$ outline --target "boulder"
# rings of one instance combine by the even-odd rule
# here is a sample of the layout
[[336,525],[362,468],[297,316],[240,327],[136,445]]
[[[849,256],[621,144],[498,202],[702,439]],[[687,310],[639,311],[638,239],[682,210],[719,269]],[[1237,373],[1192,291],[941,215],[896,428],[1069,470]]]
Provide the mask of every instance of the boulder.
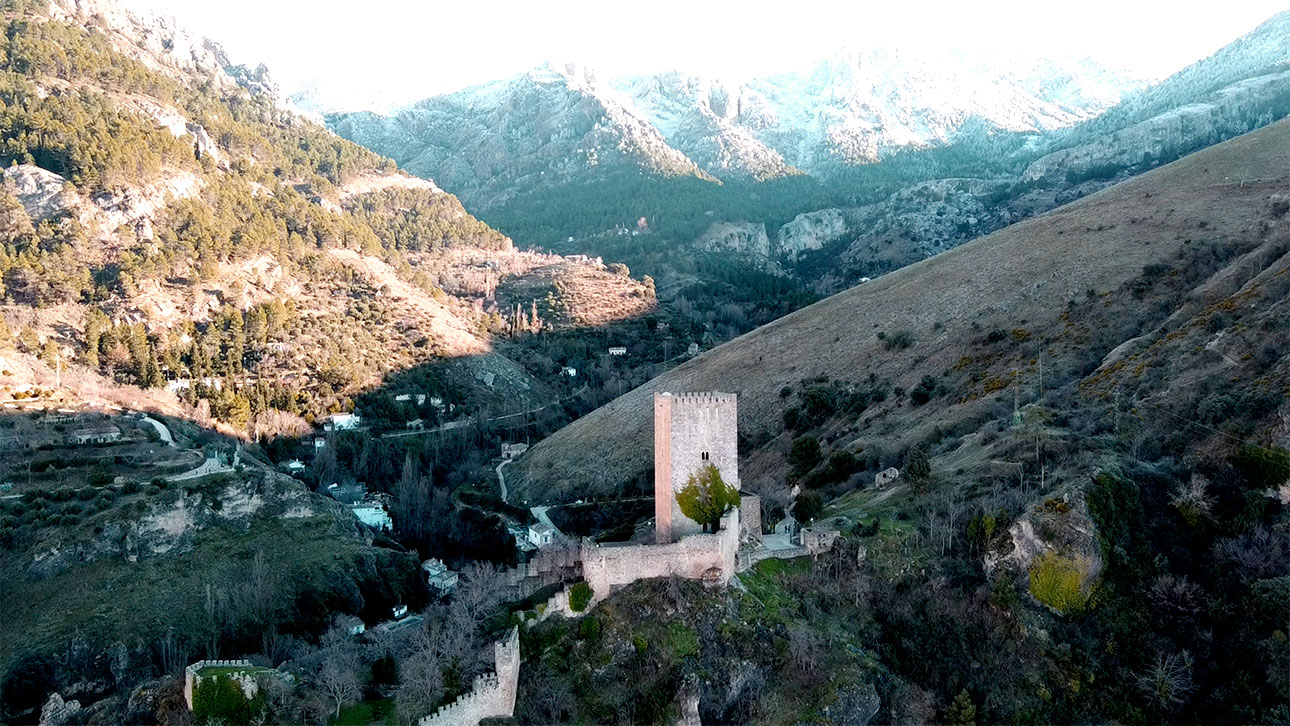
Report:
[[81,709],[80,703],[75,700],[66,701],[57,693],[52,693],[42,708],[39,722],[39,726],[62,726],[72,719]]

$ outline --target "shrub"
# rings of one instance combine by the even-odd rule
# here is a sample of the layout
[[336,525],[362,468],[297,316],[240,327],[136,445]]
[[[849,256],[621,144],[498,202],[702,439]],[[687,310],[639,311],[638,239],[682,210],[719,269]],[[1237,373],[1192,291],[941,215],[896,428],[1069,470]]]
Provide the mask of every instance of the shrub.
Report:
[[599,639],[602,629],[601,620],[594,616],[588,616],[581,621],[579,628],[579,636],[582,640],[595,641]]
[[910,393],[911,402],[915,405],[922,405],[930,401],[936,394],[937,382],[935,377],[928,375],[924,375],[920,382]]
[[882,336],[883,346],[885,350],[889,351],[906,349],[912,346],[916,342],[916,338],[911,331],[902,329],[886,335]]
[[575,612],[581,612],[585,611],[591,601],[593,594],[593,589],[587,582],[580,582],[575,584],[570,588],[569,601],[570,609]]
[[1084,610],[1088,597],[1081,587],[1082,576],[1089,564],[1079,559],[1072,560],[1064,558],[1049,550],[1035,560],[1030,567],[1030,593],[1041,603],[1062,614]]

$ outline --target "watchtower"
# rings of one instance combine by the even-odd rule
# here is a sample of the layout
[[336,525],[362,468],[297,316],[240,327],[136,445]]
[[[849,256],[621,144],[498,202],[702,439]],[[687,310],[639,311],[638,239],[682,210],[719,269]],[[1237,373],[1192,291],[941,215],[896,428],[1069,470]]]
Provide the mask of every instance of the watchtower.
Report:
[[675,495],[685,486],[690,476],[710,464],[716,466],[724,481],[732,487],[739,488],[737,434],[737,394],[715,392],[685,393],[664,393],[654,395],[655,431],[655,478],[656,544],[669,543],[685,535],[702,531],[702,526],[682,513]]

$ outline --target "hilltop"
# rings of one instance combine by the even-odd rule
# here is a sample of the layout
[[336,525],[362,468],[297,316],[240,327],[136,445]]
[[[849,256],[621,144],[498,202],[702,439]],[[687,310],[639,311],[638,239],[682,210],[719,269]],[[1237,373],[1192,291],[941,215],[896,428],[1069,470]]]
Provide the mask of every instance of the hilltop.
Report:
[[[1012,407],[1014,373],[1023,376],[1026,400],[1032,401],[1040,360],[1045,368],[1045,399],[1062,395],[1067,416],[1082,408],[1099,417],[1109,415],[1103,393],[1119,388],[1123,407],[1143,398],[1173,414],[1186,416],[1201,380],[1224,374],[1244,382],[1285,380],[1285,351],[1272,350],[1256,363],[1246,355],[1259,349],[1256,332],[1216,332],[1206,321],[1219,309],[1246,310],[1245,296],[1258,294],[1269,306],[1248,313],[1281,326],[1275,294],[1258,281],[1284,280],[1286,219],[1271,211],[1271,195],[1286,193],[1290,167],[1290,123],[1282,122],[1217,146],[799,310],[687,362],[570,425],[537,445],[507,473],[532,500],[558,501],[614,491],[649,473],[651,394],[659,390],[727,390],[741,395],[740,420],[748,458],[741,476],[746,483],[782,481],[789,439],[784,417],[803,388],[832,381],[839,396],[880,389],[885,393],[847,411],[830,402],[822,418],[842,422],[827,435],[840,448],[864,452],[873,466],[899,463],[899,452],[939,432],[938,450],[948,453],[970,444]],[[1207,351],[1188,370],[1163,359],[1147,361],[1141,352],[1190,345]],[[918,405],[898,391],[912,392],[929,376],[932,401]]]

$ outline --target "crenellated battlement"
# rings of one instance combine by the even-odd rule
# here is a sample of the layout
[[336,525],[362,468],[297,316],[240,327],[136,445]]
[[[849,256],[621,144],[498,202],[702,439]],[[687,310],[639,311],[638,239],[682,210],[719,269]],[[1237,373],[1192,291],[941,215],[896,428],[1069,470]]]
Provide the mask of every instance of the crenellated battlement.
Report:
[[486,718],[502,717],[509,718],[513,713],[517,691],[520,657],[518,628],[512,627],[506,638],[494,644],[495,672],[479,676],[474,680],[472,690],[449,704],[442,706],[434,713],[419,720],[416,726],[473,726]]
[[737,404],[737,394],[720,392],[664,392],[657,395],[673,398],[675,403],[704,405],[721,404]]

